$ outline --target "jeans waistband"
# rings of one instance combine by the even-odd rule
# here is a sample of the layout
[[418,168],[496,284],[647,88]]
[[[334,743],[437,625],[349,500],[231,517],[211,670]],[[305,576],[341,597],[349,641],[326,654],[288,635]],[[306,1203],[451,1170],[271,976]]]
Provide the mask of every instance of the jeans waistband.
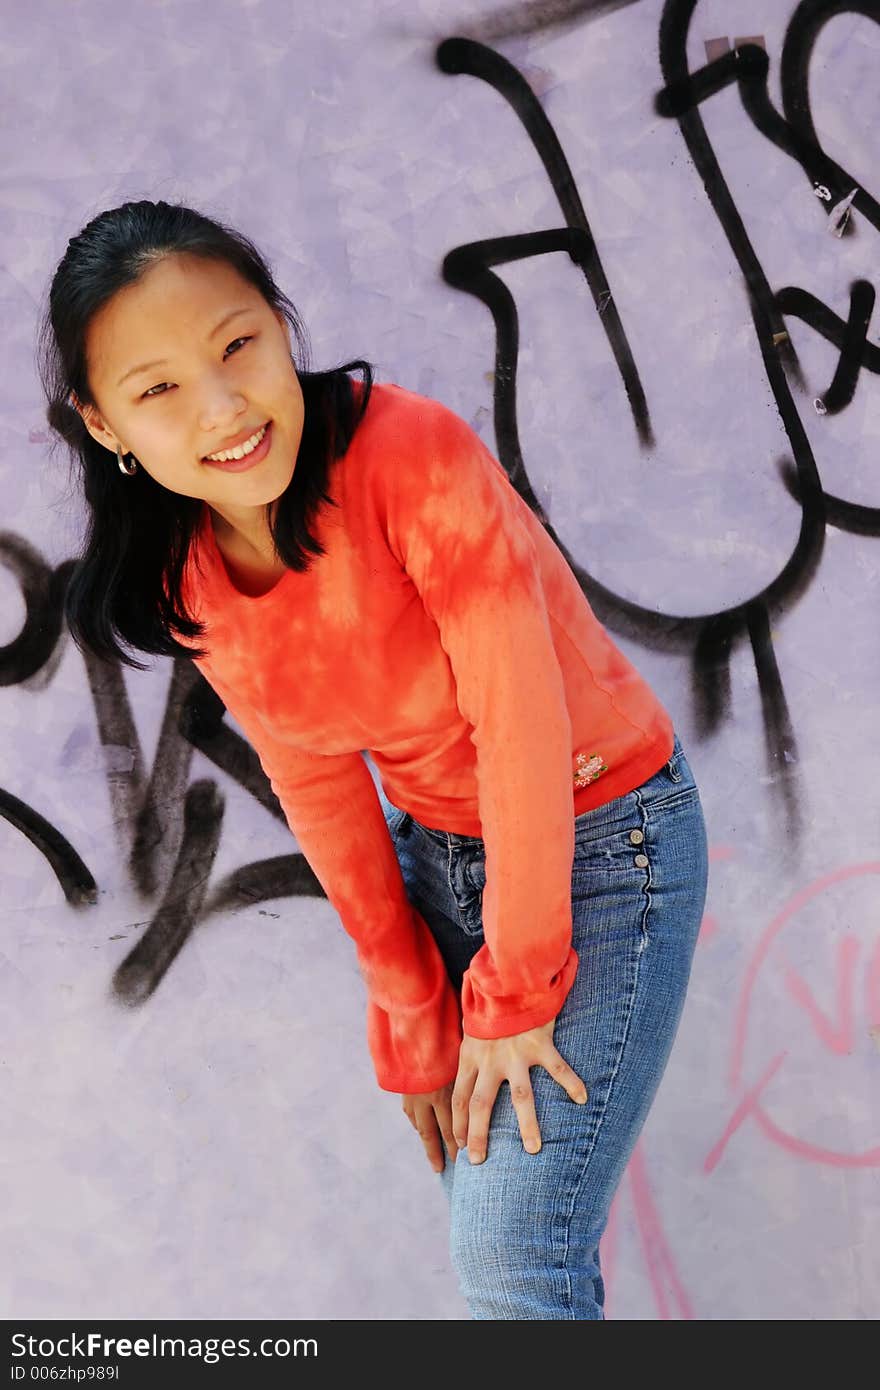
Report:
[[[647,794],[661,786],[669,787],[670,782],[679,783],[692,780],[692,776],[679,735],[675,731],[673,749],[668,760],[638,788],[575,817],[576,824],[589,817],[600,819],[605,808],[614,806],[614,802],[633,796],[633,791],[645,789]],[[408,823],[415,822],[425,834],[443,846],[474,845],[483,843],[482,837],[431,827],[391,803],[381,785],[378,789],[386,820],[398,816],[401,828]]]

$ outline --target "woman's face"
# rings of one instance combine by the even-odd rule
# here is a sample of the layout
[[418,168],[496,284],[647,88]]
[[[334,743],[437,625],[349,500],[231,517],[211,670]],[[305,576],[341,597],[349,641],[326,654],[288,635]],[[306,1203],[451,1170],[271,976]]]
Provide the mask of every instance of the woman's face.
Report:
[[[290,483],[305,421],[303,395],[291,357],[287,323],[229,264],[172,253],[149,269],[138,283],[119,291],[92,321],[87,336],[88,379],[98,410],[86,407],[82,415],[92,436],[110,450],[106,465],[118,473],[119,487],[127,484],[117,465],[117,441],[160,485],[185,496],[203,499],[232,525],[248,526]],[[264,457],[242,471],[227,471],[204,458],[252,435],[270,420],[269,448]]]

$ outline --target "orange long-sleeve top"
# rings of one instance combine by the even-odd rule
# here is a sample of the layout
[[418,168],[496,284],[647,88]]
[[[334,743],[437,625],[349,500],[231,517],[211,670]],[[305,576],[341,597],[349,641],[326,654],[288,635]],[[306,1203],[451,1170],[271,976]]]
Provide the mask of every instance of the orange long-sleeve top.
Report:
[[[475,431],[446,405],[392,383],[377,382],[347,452],[332,465],[329,489],[340,506],[323,508],[312,525],[326,549],[305,574],[288,569],[270,591],[253,598],[236,589],[223,562],[207,505],[187,559],[183,593],[191,613],[206,623],[207,657],[194,661],[252,744],[303,853],[352,939],[367,993],[367,1039],[380,1088],[402,1094],[430,1091],[455,1079],[463,1030],[480,1039],[508,1036],[548,1022],[560,1012],[579,967],[572,941],[571,889],[575,816],[634,789],[660,768],[673,752],[673,722],[656,695],[600,624],[558,547]],[[459,998],[429,928],[409,899],[364,750],[368,750],[390,801],[430,827],[484,837],[486,874],[482,903],[483,941],[464,976]]]

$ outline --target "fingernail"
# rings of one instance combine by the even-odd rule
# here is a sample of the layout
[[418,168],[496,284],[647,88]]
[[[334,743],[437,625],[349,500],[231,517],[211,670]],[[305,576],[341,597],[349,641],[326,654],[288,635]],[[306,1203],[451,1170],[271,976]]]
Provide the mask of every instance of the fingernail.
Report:
[[530,1139],[525,1142],[525,1149],[531,1153],[536,1153],[539,1151],[541,1146],[539,1140]]
[[586,1091],[580,1094],[575,1096],[576,1103],[580,1104],[584,1104],[587,1100],[588,1097]]
[[476,1151],[472,1152],[469,1152],[469,1159],[472,1164],[478,1164],[483,1161],[484,1155]]

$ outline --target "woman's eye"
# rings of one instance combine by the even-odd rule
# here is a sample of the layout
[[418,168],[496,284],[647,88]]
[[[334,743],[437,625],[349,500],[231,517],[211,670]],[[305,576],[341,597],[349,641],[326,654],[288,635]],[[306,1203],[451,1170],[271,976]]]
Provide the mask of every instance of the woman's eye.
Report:
[[[160,391],[159,387],[168,385],[168,383],[159,383],[158,385],[148,389],[147,391],[143,393],[143,398],[154,398],[154,393],[163,394],[167,392]],[[238,343],[244,343],[250,341],[251,337],[241,337],[232,341],[227,347],[227,352]]]

